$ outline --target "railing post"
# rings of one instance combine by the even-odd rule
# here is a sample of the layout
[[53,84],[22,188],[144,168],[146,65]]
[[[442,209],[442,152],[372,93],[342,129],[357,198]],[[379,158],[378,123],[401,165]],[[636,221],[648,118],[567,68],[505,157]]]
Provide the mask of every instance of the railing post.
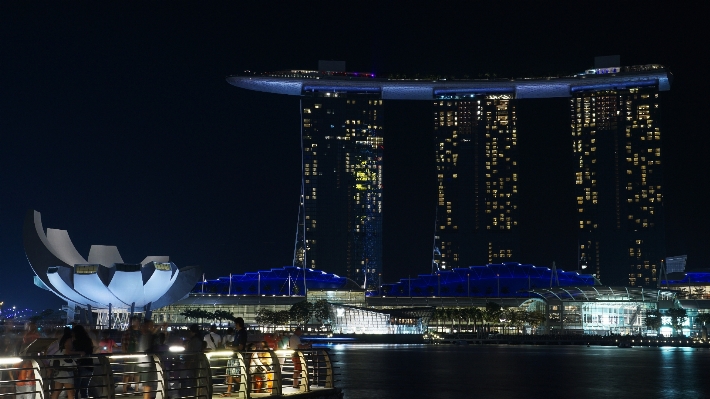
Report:
[[298,392],[310,392],[310,383],[308,369],[308,365],[305,358],[304,353],[300,350],[294,351],[293,360],[300,362],[301,366],[300,376],[298,388]]
[[333,369],[331,360],[329,354],[326,350],[321,350],[318,352],[322,353],[323,360],[326,371],[325,383],[324,388],[333,388],[334,384]]
[[[109,359],[107,356],[98,356],[98,364],[93,370],[99,369],[104,372],[99,374],[105,375],[105,383],[101,387],[101,396],[108,398],[115,398],[116,396],[113,373]],[[95,370],[93,374],[96,374]]]
[[213,394],[211,372],[209,360],[204,353],[195,353],[197,366],[196,375],[197,384],[196,397],[212,398]]
[[161,359],[157,355],[153,354],[154,355],[150,355],[151,362],[153,363],[154,367],[156,390],[154,391],[155,395],[155,399],[163,399],[167,398],[166,386],[165,379],[164,370]]
[[[282,365],[278,358],[276,354],[273,350],[269,350],[269,355],[271,358],[271,371],[270,373],[272,386],[271,391],[271,396],[282,396],[282,372],[281,374]],[[268,379],[269,374],[267,374]]]
[[243,353],[238,351],[234,353],[238,361],[240,369],[240,376],[238,384],[237,382],[236,397],[238,398],[242,398],[246,399],[250,398],[251,386],[251,376],[249,368],[245,361],[245,357]]

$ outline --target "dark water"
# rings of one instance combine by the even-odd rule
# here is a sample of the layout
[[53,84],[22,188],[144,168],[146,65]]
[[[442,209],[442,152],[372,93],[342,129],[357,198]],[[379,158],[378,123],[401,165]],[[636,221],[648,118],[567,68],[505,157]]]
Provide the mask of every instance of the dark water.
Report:
[[710,398],[710,349],[672,348],[631,348],[571,346],[447,345],[343,345],[330,348],[339,366],[336,386],[343,388],[345,399],[414,398],[630,398]]

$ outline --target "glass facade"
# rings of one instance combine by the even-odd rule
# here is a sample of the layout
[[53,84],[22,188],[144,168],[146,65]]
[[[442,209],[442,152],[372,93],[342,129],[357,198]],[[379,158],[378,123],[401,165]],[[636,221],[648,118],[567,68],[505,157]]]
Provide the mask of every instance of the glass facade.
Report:
[[325,92],[309,92],[302,97],[303,192],[303,239],[305,243],[305,256],[301,258],[308,268],[319,268],[347,276],[368,289],[377,290],[382,269],[382,161],[383,141],[382,137],[383,109],[380,94]]
[[434,262],[437,271],[478,264],[506,262],[518,259],[520,255],[518,225],[518,156],[516,118],[516,103],[510,94],[461,97],[443,97],[434,102],[434,129],[438,200],[437,204],[436,243]]
[[653,287],[657,287],[661,263],[665,256],[662,183],[661,143],[658,90],[655,86],[620,90],[586,91],[575,92],[571,100],[571,126],[575,164],[576,200],[578,213],[580,269],[592,273],[605,284]]

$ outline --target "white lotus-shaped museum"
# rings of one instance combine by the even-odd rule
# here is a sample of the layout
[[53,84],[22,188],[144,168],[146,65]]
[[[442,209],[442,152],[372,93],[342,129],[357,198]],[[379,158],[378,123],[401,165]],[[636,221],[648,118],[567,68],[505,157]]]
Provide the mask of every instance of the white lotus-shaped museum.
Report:
[[39,212],[31,210],[26,215],[24,227],[24,244],[27,257],[36,275],[35,284],[40,287],[51,291],[71,305],[77,305],[83,308],[103,309],[156,308],[168,305],[186,296],[198,281],[201,273],[198,267],[187,267],[179,269],[165,256],[148,256],[140,263],[132,264],[124,262],[116,246],[91,245],[87,260],[78,252],[71,241],[66,230],[48,228],[45,233]]

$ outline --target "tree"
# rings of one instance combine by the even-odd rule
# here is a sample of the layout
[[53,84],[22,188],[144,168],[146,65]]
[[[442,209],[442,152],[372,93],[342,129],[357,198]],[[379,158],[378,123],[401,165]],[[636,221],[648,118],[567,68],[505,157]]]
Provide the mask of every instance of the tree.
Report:
[[706,326],[708,322],[709,324],[710,322],[710,313],[700,313],[695,319],[696,323],[703,325],[701,326]]
[[707,339],[707,325],[710,321],[710,313],[700,313],[695,319],[696,323],[701,325],[702,335],[702,339]]
[[312,304],[305,300],[293,304],[290,311],[291,318],[295,320],[299,324],[305,325],[311,317]]
[[682,308],[677,307],[675,308],[671,308],[666,311],[666,313],[671,319],[671,324],[674,331],[674,336],[678,336],[678,330],[682,330],[682,326],[684,322],[685,322],[687,318],[687,314],[686,310]]
[[322,326],[324,320],[330,320],[330,306],[326,299],[321,299],[316,301],[316,302],[312,304],[312,315],[314,319],[316,319]]
[[658,309],[646,310],[646,325],[647,329],[652,330],[658,332],[658,331],[662,325],[661,312]]
[[437,324],[437,330],[440,331],[439,328],[441,324],[441,322],[445,320],[446,314],[446,309],[442,307],[436,307],[432,314],[431,319],[431,320],[436,322]]
[[197,321],[199,317],[198,314],[197,309],[194,309],[188,308],[179,314],[182,316],[189,321],[189,320],[193,320]]
[[271,324],[276,324],[275,321],[276,321],[275,312],[269,309],[264,308],[260,308],[257,312],[255,319],[258,325],[265,327]]
[[540,311],[533,311],[531,312],[527,312],[527,323],[531,326],[531,330],[534,332],[540,325],[544,323],[546,319],[544,313]]
[[476,330],[478,320],[484,321],[483,320],[483,311],[480,309],[476,307],[472,307],[470,308],[469,309],[469,316],[473,319],[474,323],[474,330]]
[[224,320],[230,320],[234,321],[236,319],[235,318],[232,312],[230,312],[223,310],[215,310],[213,313],[213,317],[221,324],[223,319]]
[[501,311],[501,317],[507,325],[512,325],[516,327],[516,330],[519,330],[525,322],[525,315],[517,308],[512,307],[510,308],[506,308]]
[[484,320],[490,322],[499,322],[502,310],[501,306],[494,302],[489,302],[486,304],[486,308],[484,312]]
[[286,310],[280,310],[282,311],[277,311],[275,314],[274,324],[283,326],[284,325],[288,325],[290,322],[290,312]]
[[703,299],[704,295],[705,295],[704,288],[705,287],[694,287],[693,290],[692,298],[695,299]]

